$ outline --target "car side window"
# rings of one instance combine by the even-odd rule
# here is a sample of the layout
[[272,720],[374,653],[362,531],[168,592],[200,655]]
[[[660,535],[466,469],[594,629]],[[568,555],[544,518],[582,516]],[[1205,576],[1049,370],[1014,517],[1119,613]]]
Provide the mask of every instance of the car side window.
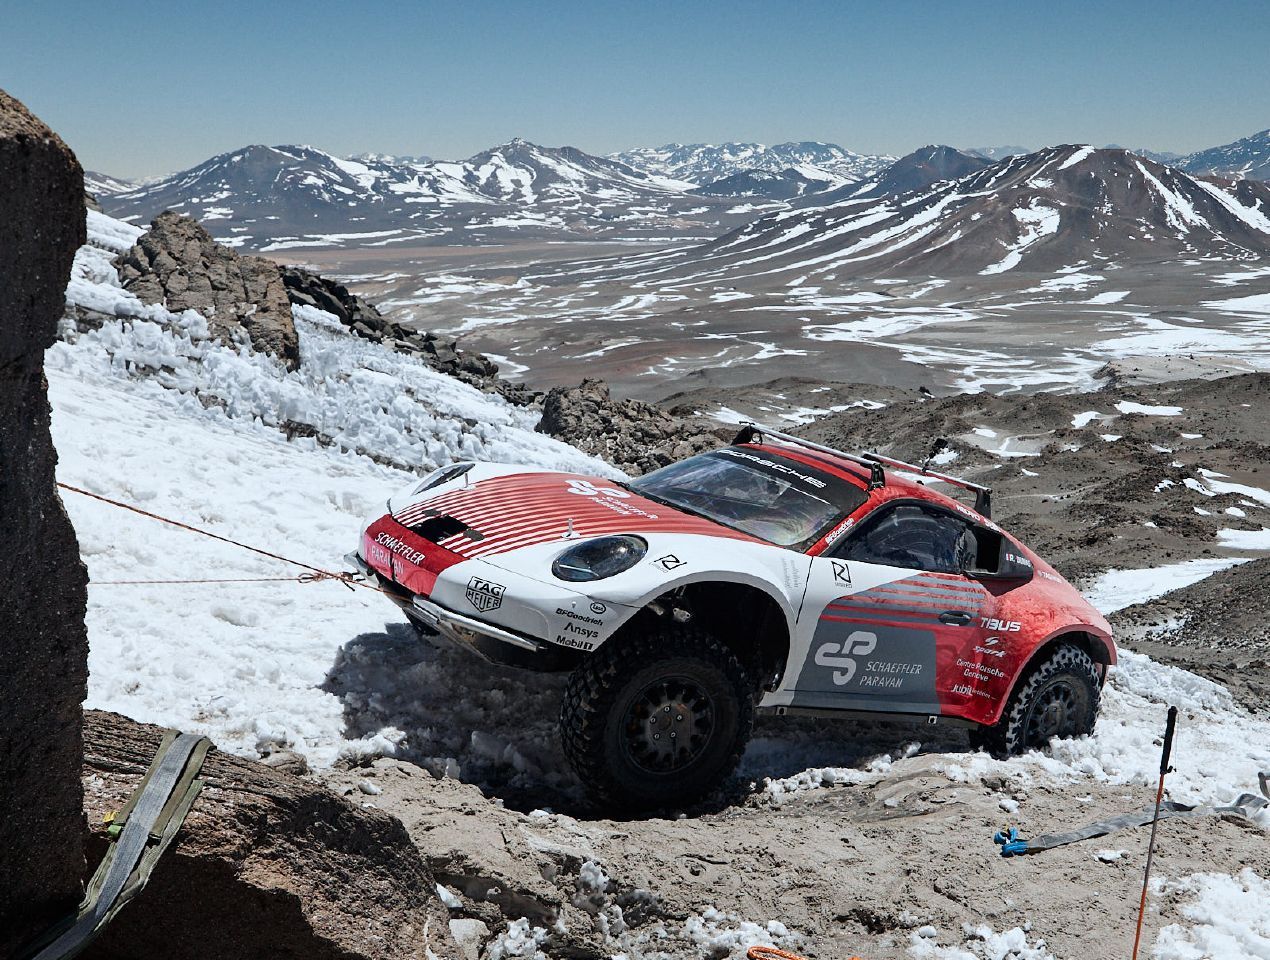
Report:
[[977,543],[970,526],[964,521],[943,512],[911,504],[903,504],[885,509],[880,515],[865,522],[833,555],[845,559],[933,572],[959,573],[976,565]]

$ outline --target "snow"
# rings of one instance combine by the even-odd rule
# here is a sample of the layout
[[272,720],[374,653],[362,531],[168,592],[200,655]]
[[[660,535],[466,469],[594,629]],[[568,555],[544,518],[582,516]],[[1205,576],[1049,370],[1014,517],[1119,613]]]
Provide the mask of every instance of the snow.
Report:
[[1013,215],[1020,225],[1019,236],[1013,245],[1009,247],[1005,256],[1002,260],[979,271],[981,275],[990,275],[1005,272],[1017,266],[1021,261],[1023,253],[1034,244],[1046,237],[1057,233],[1060,223],[1060,216],[1057,210],[1044,206],[1034,200],[1026,207],[1013,210]]
[[1254,551],[1270,551],[1270,528],[1263,528],[1259,530],[1222,529],[1217,532],[1218,543],[1232,549]]
[[[48,371],[59,479],[332,570],[354,545],[361,519],[421,471],[457,458],[498,459],[612,475],[612,468],[532,431],[534,415],[349,334],[318,310],[295,310],[304,363],[293,373],[266,357],[209,339],[204,318],[143,306],[111,281],[97,247],[80,251],[68,297],[108,305],[123,316],[48,350]],[[108,581],[290,576],[293,568],[68,493],[65,498],[89,569],[90,705],[211,736],[223,749],[249,756],[293,749],[321,768],[339,759],[391,754],[403,745],[428,768],[454,777],[493,767],[568,791],[574,787],[553,740],[556,688],[425,650],[383,597],[331,583],[113,584]],[[1254,785],[1257,770],[1270,767],[1270,722],[1244,711],[1223,686],[1126,650],[1104,693],[1104,712],[1093,735],[1004,763],[979,754],[948,754],[949,777],[1003,769],[1050,783],[1150,784],[1158,774],[1157,737],[1167,702],[1183,710],[1169,790],[1183,802],[1227,802]],[[800,743],[794,735],[755,739],[742,759],[742,775],[762,780],[771,799],[882,778],[921,749],[892,735],[884,750],[852,747],[852,765],[839,767],[843,744]],[[1195,899],[1186,925],[1162,932],[1156,954],[1167,959],[1222,955],[1215,944],[1259,944],[1265,880],[1208,876],[1181,880]],[[1087,594],[1104,613],[1146,600],[1240,563],[1240,559],[1208,559],[1102,575]],[[704,956],[737,955],[749,942],[796,945],[799,938],[775,921],[759,925],[711,908],[676,922]],[[917,958],[1048,958],[1045,946],[1018,928],[1001,933],[969,927],[952,947],[921,935],[908,949]],[[520,920],[489,944],[488,957],[540,957],[547,931]],[[1251,549],[1270,549],[1270,531],[1225,531],[1220,539]],[[94,244],[127,243],[129,227],[90,223]],[[285,437],[287,421],[304,424],[327,439]],[[615,945],[641,946],[614,925]],[[1209,487],[1223,480],[1205,470]]]
[[1093,305],[1108,305],[1117,303],[1125,299],[1130,293],[1130,291],[1105,291],[1090,298],[1083,302]]
[[1075,414],[1072,419],[1071,424],[1073,428],[1081,429],[1087,426],[1092,422],[1097,420],[1106,419],[1106,415],[1091,410]]
[[1151,416],[1177,416],[1183,414],[1183,408],[1174,406],[1140,404],[1132,401],[1120,401],[1115,404],[1117,410],[1123,414],[1139,414]]
[[1145,602],[1167,592],[1189,586],[1211,575],[1246,561],[1245,558],[1204,558],[1184,561],[1152,568],[1128,570],[1113,569],[1101,575],[1093,584],[1082,591],[1086,599],[1105,615],[1133,605]]
[[1206,301],[1204,305],[1211,308],[1231,313],[1252,316],[1263,316],[1270,315],[1270,292],[1241,297],[1211,301]]
[[1152,955],[1155,960],[1233,960],[1239,958],[1270,960],[1270,881],[1246,867],[1236,877],[1214,873],[1195,873],[1176,880],[1168,880],[1158,885],[1159,893],[1191,896],[1180,910],[1187,923],[1171,923],[1157,934]]
[[1061,164],[1056,169],[1060,171],[1081,163],[1091,155],[1094,151],[1093,146],[1083,146],[1074,152]]
[[1149,185],[1160,195],[1164,202],[1166,219],[1179,235],[1186,234],[1191,226],[1209,227],[1208,222],[1201,217],[1187,198],[1182,194],[1169,189],[1147,170],[1140,162],[1134,163]]
[[[342,569],[341,556],[355,546],[361,520],[419,473],[456,459],[481,458],[614,475],[613,468],[532,430],[537,416],[347,333],[332,316],[306,307],[295,310],[303,363],[291,373],[271,358],[209,339],[206,321],[191,310],[179,315],[143,305],[109,281],[92,246],[78,255],[68,297],[78,303],[117,307],[125,316],[86,334],[66,333],[46,354],[59,480],[327,569]],[[326,689],[328,675],[352,640],[380,634],[401,617],[381,596],[328,583],[286,582],[117,586],[107,581],[294,576],[299,570],[69,493],[65,497],[89,570],[90,706],[209,735],[223,748],[250,756],[288,748],[325,767],[342,755],[391,752],[403,734],[388,724],[351,732],[358,705]],[[394,682],[416,699],[428,682],[418,674],[387,670],[379,695],[390,696]],[[298,422],[330,439],[287,439],[281,428]],[[90,221],[93,243],[110,239]]]
[[1047,949],[1043,939],[1031,939],[1021,926],[999,933],[984,925],[963,924],[961,945],[941,946],[936,943],[937,931],[931,927],[924,927],[910,935],[909,955],[917,960],[1056,960]]

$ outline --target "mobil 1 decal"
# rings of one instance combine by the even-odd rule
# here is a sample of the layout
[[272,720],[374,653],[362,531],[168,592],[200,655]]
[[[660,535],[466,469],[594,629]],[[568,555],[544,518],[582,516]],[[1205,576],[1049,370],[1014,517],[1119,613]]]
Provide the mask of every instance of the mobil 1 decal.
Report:
[[936,637],[933,630],[917,624],[903,626],[837,618],[822,617],[818,624],[797,684],[795,703],[863,708],[923,711],[936,703]]

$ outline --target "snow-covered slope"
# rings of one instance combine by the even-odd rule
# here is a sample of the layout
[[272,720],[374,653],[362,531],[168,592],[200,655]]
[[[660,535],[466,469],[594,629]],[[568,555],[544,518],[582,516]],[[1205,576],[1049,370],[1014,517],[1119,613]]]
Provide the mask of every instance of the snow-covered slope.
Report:
[[381,246],[411,242],[439,242],[457,236],[465,243],[506,235],[614,234],[637,235],[650,230],[678,232],[708,228],[715,234],[728,204],[686,195],[690,185],[648,173],[568,147],[548,148],[517,139],[460,162],[425,161],[370,155],[346,160],[307,146],[250,146],[211,158],[193,168],[122,192],[109,192],[101,199],[106,213],[134,222],[147,222],[164,209],[174,209],[198,219],[222,242],[269,250],[300,246]]
[[830,206],[767,215],[716,241],[646,261],[656,265],[646,271],[637,261],[627,276],[684,279],[816,278],[992,276],[1010,271],[1052,273],[1075,263],[1126,264],[1197,258],[1256,262],[1270,256],[1270,187],[1254,181],[1212,183],[1123,151],[1068,145],[1002,161],[961,177],[895,196],[851,198]]
[[775,172],[759,169],[748,169],[695,188],[693,192],[702,196],[755,197],[777,201],[788,201],[806,197],[814,197],[843,185],[842,179],[818,168],[802,166],[788,168]]
[[612,154],[611,158],[638,169],[702,186],[745,171],[759,170],[777,173],[791,168],[811,168],[821,172],[816,179],[860,180],[884,168],[896,159],[888,156],[859,154],[832,143],[807,141],[785,143],[769,146],[757,143],[731,142],[720,144],[669,144],[659,147],[643,147]]
[[138,185],[132,181],[92,171],[84,171],[84,182],[86,192],[96,197],[123,192],[134,188]]
[[[341,556],[355,545],[360,519],[417,475],[456,458],[483,458],[613,475],[613,469],[533,430],[538,414],[516,408],[378,345],[348,335],[333,316],[296,307],[302,367],[291,373],[271,358],[209,339],[206,320],[191,310],[179,315],[142,303],[118,287],[109,258],[136,237],[135,227],[89,212],[89,243],[77,255],[67,303],[119,315],[98,329],[77,333],[70,322],[46,357],[61,480],[326,569],[341,569]],[[90,706],[119,710],[133,717],[206,731],[228,749],[250,754],[286,743],[324,764],[357,745],[358,736],[346,736],[347,704],[320,686],[345,644],[398,618],[380,596],[327,583],[280,582],[171,585],[110,585],[111,580],[224,579],[295,576],[291,568],[69,493],[66,498],[90,572]]]
[[846,200],[895,196],[929,187],[938,182],[957,179],[990,165],[991,161],[978,156],[961,152],[951,147],[938,145],[927,145],[901,158],[885,169],[865,179],[805,197],[797,206],[825,206]]

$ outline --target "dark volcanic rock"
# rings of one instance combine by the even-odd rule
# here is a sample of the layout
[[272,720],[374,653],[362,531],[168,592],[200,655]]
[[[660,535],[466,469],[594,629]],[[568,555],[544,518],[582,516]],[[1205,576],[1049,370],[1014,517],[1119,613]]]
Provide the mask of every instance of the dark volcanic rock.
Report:
[[315,307],[333,315],[354,334],[377,343],[385,343],[400,352],[416,355],[435,369],[479,388],[498,392],[511,402],[523,405],[531,404],[538,396],[522,385],[510,384],[498,379],[498,366],[483,354],[459,349],[455,340],[441,340],[434,334],[404,327],[383,317],[375,306],[352,293],[342,284],[295,266],[282,267],[282,277],[291,303]]
[[[449,932],[447,913],[436,898],[434,878],[400,821],[373,808],[355,805],[314,784],[268,766],[212,751],[200,774],[206,782],[174,844],[157,866],[149,886],[118,915],[83,956],[97,960],[144,960],[179,957],[189,960],[237,960],[248,957],[292,957],[316,960],[460,958]],[[85,714],[84,804],[92,827],[90,850],[98,855],[105,849],[103,815],[120,807],[139,782],[160,742],[162,729],[109,713],[90,711]]]
[[75,535],[54,487],[55,453],[49,433],[50,410],[43,370],[44,350],[53,343],[74,253],[85,240],[83,175],[79,163],[66,145],[19,102],[0,90],[0,288],[5,302],[0,318],[0,525],[6,544],[0,559],[0,701],[4,711],[0,732],[0,892],[0,956],[13,956],[18,944],[47,927],[79,901],[84,860],[82,798],[79,774],[82,753],[81,714],[87,679],[86,578]]
[[607,461],[632,474],[641,474],[717,446],[734,431],[715,432],[706,422],[674,417],[656,406],[634,399],[614,400],[603,380],[587,379],[575,388],[556,387],[549,391],[544,400],[542,419],[536,429]]
[[234,250],[217,243],[197,221],[167,210],[154,219],[150,230],[116,263],[122,285],[147,303],[159,303],[174,311],[192,309],[205,316],[216,336],[233,341],[240,330],[245,333],[253,346],[283,360],[290,370],[299,366],[299,342],[290,311],[290,302],[277,265],[260,257],[240,257]]

